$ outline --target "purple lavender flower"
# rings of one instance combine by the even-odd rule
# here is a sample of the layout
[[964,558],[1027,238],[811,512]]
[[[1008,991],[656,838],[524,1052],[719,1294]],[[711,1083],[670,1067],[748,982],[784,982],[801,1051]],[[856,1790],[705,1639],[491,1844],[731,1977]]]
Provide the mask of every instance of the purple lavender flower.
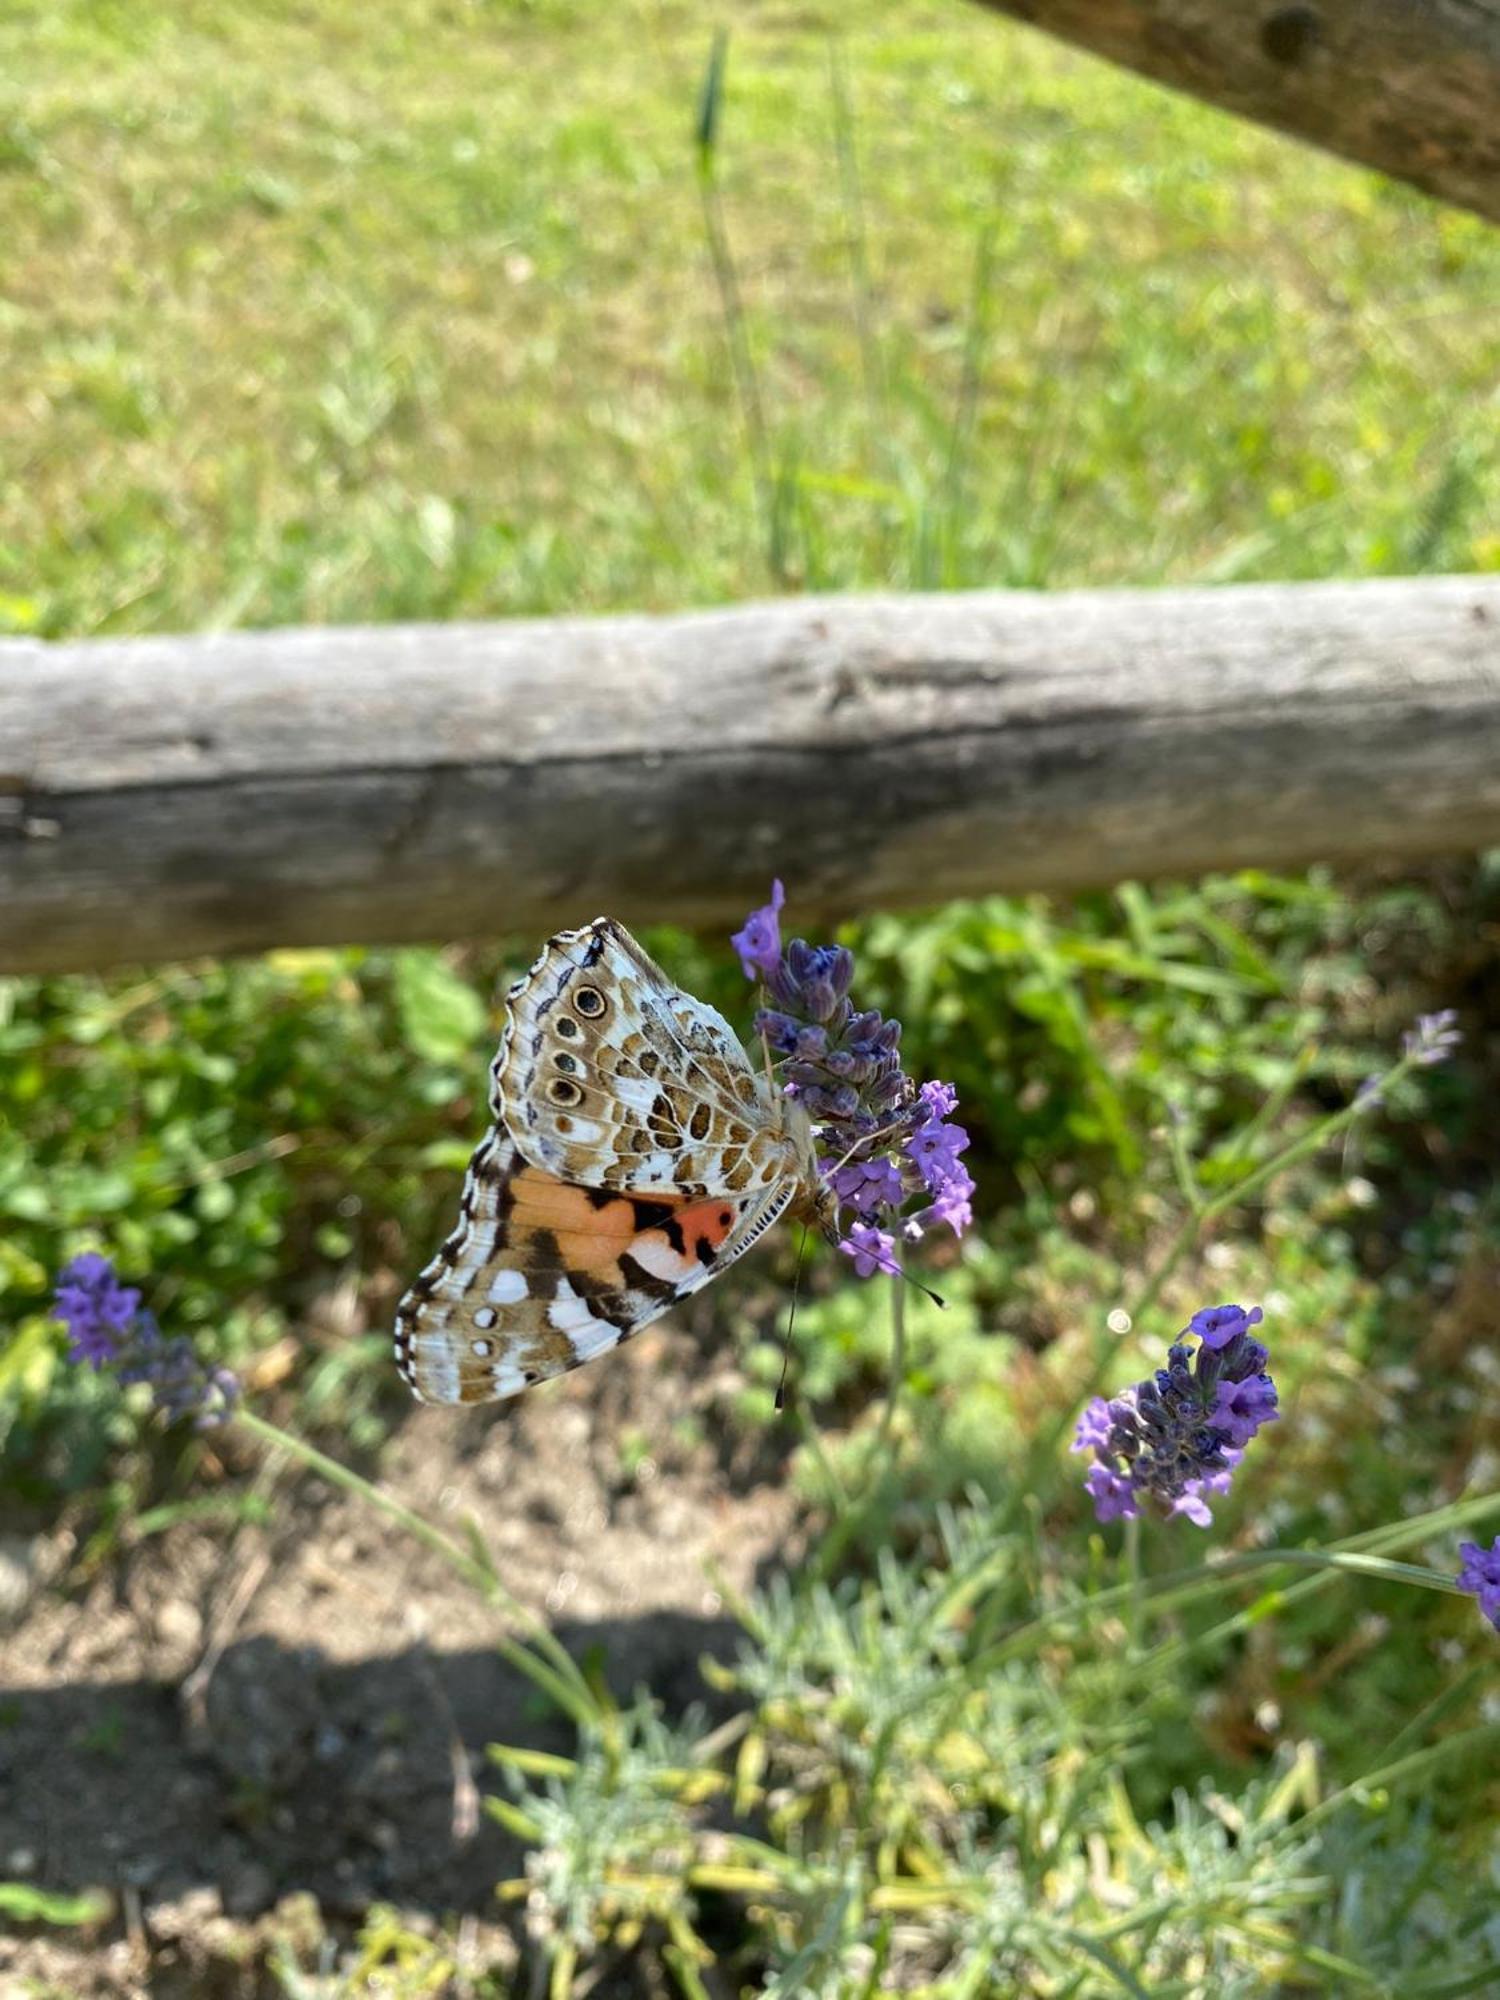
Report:
[[918,1093],[918,1101],[929,1120],[945,1120],[957,1108],[958,1100],[957,1091],[950,1083],[934,1080],[923,1084]]
[[1237,1337],[1247,1332],[1250,1327],[1260,1323],[1263,1317],[1262,1309],[1257,1307],[1248,1312],[1237,1304],[1226,1304],[1203,1309],[1193,1315],[1186,1332],[1199,1335],[1205,1347],[1216,1351],[1221,1350]]
[[1450,1008],[1419,1016],[1415,1025],[1407,1030],[1403,1038],[1403,1056],[1421,1066],[1431,1066],[1445,1061],[1462,1041],[1461,1031],[1456,1027],[1456,1010]]
[[97,1372],[105,1363],[114,1360],[136,1314],[141,1295],[138,1289],[122,1286],[109,1260],[98,1253],[84,1253],[74,1258],[60,1273],[55,1292],[54,1315],[66,1324],[70,1341],[69,1359],[75,1362],[88,1361]]
[[[1200,1527],[1206,1528],[1212,1524],[1212,1515],[1205,1496],[1209,1493],[1226,1494],[1230,1490],[1232,1470],[1227,1469],[1207,1476],[1188,1480],[1182,1493],[1170,1505],[1168,1511],[1169,1517],[1183,1517]],[[1231,1466],[1238,1463],[1243,1454],[1239,1450],[1225,1449],[1224,1456]]]
[[220,1424],[231,1415],[239,1395],[239,1382],[230,1370],[203,1363],[185,1338],[166,1339],[151,1312],[139,1310],[140,1290],[122,1285],[109,1258],[90,1253],[73,1260],[58,1277],[53,1312],[69,1326],[71,1361],[89,1361],[97,1372],[107,1363],[123,1386],[144,1382],[151,1386],[154,1406],[171,1421],[191,1415],[200,1429]]
[[1476,1595],[1482,1615],[1500,1632],[1500,1536],[1497,1536],[1488,1550],[1474,1542],[1461,1542],[1458,1549],[1463,1562],[1457,1576],[1459,1588]]
[[882,1209],[899,1207],[906,1197],[897,1165],[887,1156],[881,1155],[871,1159],[857,1160],[835,1170],[830,1178],[840,1206],[851,1208],[860,1216],[876,1216]]
[[1110,1404],[1102,1397],[1096,1396],[1088,1404],[1079,1420],[1075,1437],[1070,1449],[1074,1453],[1108,1446],[1113,1420]]
[[[1169,1513],[1205,1527],[1211,1524],[1207,1495],[1226,1493],[1245,1447],[1264,1424],[1277,1420],[1276,1388],[1266,1369],[1268,1350],[1247,1331],[1262,1320],[1262,1311],[1220,1307],[1196,1313],[1186,1333],[1168,1349],[1167,1365],[1110,1400],[1094,1397],[1080,1418],[1072,1450],[1093,1452],[1095,1461],[1084,1481],[1101,1522],[1136,1514],[1141,1496],[1153,1497]],[[1224,1334],[1228,1312],[1237,1316],[1220,1346],[1210,1345],[1210,1335]],[[1195,1353],[1183,1341],[1196,1332],[1202,1342]]]
[[958,1156],[970,1143],[968,1134],[959,1126],[929,1119],[918,1128],[905,1145],[906,1156],[916,1165],[928,1187],[939,1193],[959,1173]]
[[1131,1479],[1100,1462],[1092,1466],[1085,1478],[1085,1485],[1093,1500],[1098,1520],[1103,1524],[1118,1518],[1135,1518],[1140,1511]]
[[945,1224],[961,1235],[972,1223],[971,1197],[976,1185],[964,1168],[960,1167],[943,1184],[931,1204],[907,1218],[903,1226],[904,1233],[916,1241],[931,1227],[939,1223]]
[[783,884],[778,878],[773,883],[770,903],[750,913],[741,930],[731,937],[731,943],[739,955],[746,978],[769,980],[781,959],[779,913],[786,899]]
[[786,898],[778,880],[769,904],[754,912],[732,940],[748,976],[763,980],[768,1003],[756,1012],[755,1028],[777,1060],[783,1086],[813,1122],[819,1161],[839,1210],[853,1213],[854,1223],[839,1242],[860,1276],[899,1268],[893,1257],[899,1213],[912,1198],[926,1195],[926,1205],[899,1225],[901,1237],[913,1242],[940,1222],[959,1235],[971,1223],[974,1182],[958,1158],[971,1142],[962,1127],[947,1121],[958,1104],[953,1085],[935,1080],[918,1088],[900,1067],[901,1024],[873,1010],[857,1011],[849,996],[856,965],[849,949],[794,939],[781,948],[779,915]]
[[1219,1380],[1215,1385],[1215,1403],[1210,1416],[1214,1426],[1226,1432],[1234,1448],[1243,1448],[1264,1424],[1278,1420],[1277,1391],[1270,1376],[1262,1372],[1238,1381]]
[[855,1223],[838,1247],[852,1258],[857,1276],[869,1277],[877,1270],[895,1273],[899,1268],[893,1258],[895,1242],[893,1237],[870,1225]]

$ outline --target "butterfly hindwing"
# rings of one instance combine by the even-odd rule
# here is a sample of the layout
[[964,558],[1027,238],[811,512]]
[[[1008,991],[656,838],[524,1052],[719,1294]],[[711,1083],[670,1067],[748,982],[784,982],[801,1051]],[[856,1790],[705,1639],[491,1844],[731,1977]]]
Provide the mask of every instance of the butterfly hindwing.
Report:
[[525,1160],[513,1141],[497,1129],[479,1145],[465,1180],[459,1226],[410,1288],[397,1313],[397,1364],[418,1398],[431,1403],[473,1403],[507,1397],[608,1350],[707,1282],[747,1249],[792,1200],[794,1182],[751,1197],[651,1198],[568,1182]]

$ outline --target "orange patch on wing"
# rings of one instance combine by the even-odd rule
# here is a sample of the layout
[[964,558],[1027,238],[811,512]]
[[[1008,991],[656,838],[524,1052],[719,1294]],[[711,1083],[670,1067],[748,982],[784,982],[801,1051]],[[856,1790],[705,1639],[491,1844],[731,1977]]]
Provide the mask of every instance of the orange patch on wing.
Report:
[[628,1247],[634,1259],[654,1275],[680,1284],[709,1263],[732,1234],[743,1208],[734,1198],[713,1198],[676,1206],[670,1220],[639,1232]]
[[516,1176],[512,1190],[511,1225],[518,1238],[542,1229],[554,1235],[564,1268],[597,1275],[615,1266],[639,1230],[631,1201],[621,1196],[599,1205],[589,1192],[529,1166]]
[[714,1251],[719,1250],[731,1235],[740,1213],[740,1204],[730,1199],[709,1198],[677,1209],[673,1219],[682,1231],[689,1251],[699,1242],[705,1242]]
[[[596,1276],[612,1271],[627,1252],[655,1276],[680,1283],[707,1264],[731,1236],[744,1207],[735,1197],[718,1197],[687,1203],[681,1196],[639,1197],[618,1196],[602,1202],[591,1191],[529,1166],[517,1173],[511,1185],[510,1227],[513,1242],[541,1229],[553,1234],[565,1268]],[[669,1218],[641,1227],[642,1212],[671,1210]]]

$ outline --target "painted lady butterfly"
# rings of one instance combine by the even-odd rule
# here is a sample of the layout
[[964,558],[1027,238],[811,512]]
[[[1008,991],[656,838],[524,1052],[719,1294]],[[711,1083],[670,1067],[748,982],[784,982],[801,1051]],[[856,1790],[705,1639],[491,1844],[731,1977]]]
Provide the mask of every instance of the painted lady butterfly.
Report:
[[440,1405],[506,1398],[603,1353],[718,1276],[783,1215],[803,1216],[836,1242],[835,1201],[817,1167],[807,1114],[753,1069],[732,1030],[716,1011],[677,989],[619,923],[603,918],[555,937],[508,997],[508,1020],[490,1073],[494,1127],[473,1154],[461,1195],[459,1224],[397,1308],[395,1343],[397,1365],[419,1399]]

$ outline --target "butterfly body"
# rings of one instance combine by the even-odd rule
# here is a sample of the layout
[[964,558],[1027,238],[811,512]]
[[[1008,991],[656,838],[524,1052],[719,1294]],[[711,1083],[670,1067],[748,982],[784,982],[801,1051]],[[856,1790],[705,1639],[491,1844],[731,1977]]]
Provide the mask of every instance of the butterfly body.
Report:
[[721,1273],[784,1215],[801,1216],[835,1236],[833,1198],[819,1173],[810,1121],[800,1107],[754,1069],[723,1017],[675,987],[622,926],[604,918],[552,939],[528,974],[510,992],[506,1027],[490,1072],[493,1127],[476,1149],[464,1179],[459,1224],[402,1299],[396,1321],[397,1364],[419,1400],[452,1405],[505,1398],[607,1351]]

